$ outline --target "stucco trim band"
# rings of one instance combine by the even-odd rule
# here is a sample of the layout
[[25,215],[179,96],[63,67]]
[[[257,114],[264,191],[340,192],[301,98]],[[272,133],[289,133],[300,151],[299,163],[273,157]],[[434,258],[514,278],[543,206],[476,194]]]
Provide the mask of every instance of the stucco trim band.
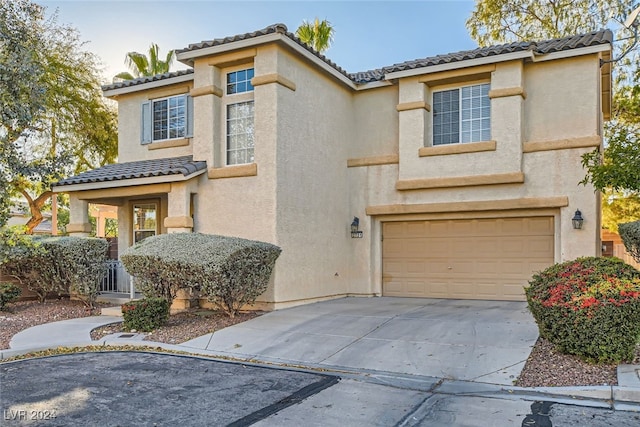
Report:
[[147,145],[147,150],[153,150],[178,147],[187,146],[191,143],[189,138],[182,138],[180,139],[169,140],[148,144]]
[[426,84],[428,86],[432,86],[457,83],[465,81],[488,78],[490,78],[491,72],[495,71],[497,65],[493,64],[487,64],[474,67],[443,71],[429,75],[424,76],[419,78],[417,82]]
[[413,101],[415,102],[410,102],[402,103],[397,105],[396,108],[398,112],[413,110],[419,109],[423,109],[427,111],[431,111],[431,106],[427,103],[423,101]]
[[488,94],[488,97],[491,99],[506,97],[516,96],[520,96],[524,99],[526,99],[526,91],[521,87],[517,86],[517,87],[502,88],[496,89],[491,89]]
[[580,148],[599,147],[601,143],[601,137],[597,135],[593,135],[593,136],[574,138],[554,140],[552,141],[531,141],[523,143],[523,152],[527,153],[543,151],[548,151],[565,149]]
[[180,95],[189,93],[191,89],[191,86],[178,86],[171,88],[167,88],[163,90],[156,91],[152,91],[148,94],[147,99],[150,100],[167,97],[176,95]]
[[220,54],[213,58],[208,61],[208,65],[222,68],[223,67],[228,67],[242,64],[251,62],[257,54],[257,49],[255,48],[233,52]]
[[347,167],[356,167],[375,166],[380,165],[399,164],[399,155],[395,154],[390,155],[376,156],[360,158],[355,158],[347,159]]
[[489,151],[495,151],[497,145],[496,141],[492,140],[490,141],[486,141],[469,143],[457,144],[437,145],[439,146],[421,147],[419,150],[419,156],[422,157],[442,155],[447,155],[469,153]]
[[532,209],[555,208],[565,207],[569,204],[567,196],[553,197],[525,198],[466,202],[439,203],[419,204],[401,204],[370,206],[366,207],[365,213],[370,216],[381,215],[408,214],[458,212],[489,211]]
[[196,88],[191,89],[190,93],[189,93],[191,97],[197,97],[205,95],[209,95],[212,94],[218,97],[223,97],[223,91],[220,87],[213,85],[207,85],[209,86],[204,86]]
[[293,91],[297,90],[296,89],[296,84],[292,81],[284,77],[277,73],[270,73],[272,74],[267,74],[253,77],[251,80],[251,83],[254,87],[267,84],[277,83]]
[[90,223],[77,223],[71,224],[71,223],[66,226],[66,231],[69,233],[89,233],[92,231],[92,227]]
[[89,200],[107,198],[136,197],[157,194],[169,193],[171,190],[171,183],[157,183],[159,184],[140,185],[127,187],[98,189],[73,192],[81,200]]
[[164,220],[164,228],[193,228],[193,219],[188,216],[179,216],[175,217],[166,217]]
[[257,176],[257,163],[251,163],[249,164],[229,166],[218,168],[208,168],[208,175],[209,179],[233,178],[240,177]]
[[524,173],[520,172],[512,173],[466,176],[454,177],[432,178],[409,180],[398,180],[396,183],[396,189],[401,191],[438,188],[461,187],[488,185],[524,183]]

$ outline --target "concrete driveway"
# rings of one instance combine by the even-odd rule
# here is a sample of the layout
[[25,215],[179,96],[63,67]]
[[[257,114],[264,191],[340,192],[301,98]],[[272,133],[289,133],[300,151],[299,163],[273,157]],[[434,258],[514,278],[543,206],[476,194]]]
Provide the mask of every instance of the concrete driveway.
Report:
[[510,302],[398,298],[382,297],[378,298],[345,298],[275,311],[251,320],[187,342],[183,346],[214,351],[215,353],[250,360],[257,360],[320,367],[358,369],[510,385],[519,374],[538,336],[537,327],[524,302]]

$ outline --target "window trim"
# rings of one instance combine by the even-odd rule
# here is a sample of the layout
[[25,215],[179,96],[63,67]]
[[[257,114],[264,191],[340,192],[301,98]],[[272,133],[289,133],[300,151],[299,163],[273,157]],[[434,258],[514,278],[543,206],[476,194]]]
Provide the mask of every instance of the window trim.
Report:
[[[443,147],[462,144],[478,143],[479,142],[491,141],[492,127],[491,118],[492,120],[491,98],[489,96],[489,92],[491,89],[491,81],[486,79],[481,80],[465,82],[465,84],[453,83],[439,86],[431,90],[431,104],[432,110],[431,115],[431,129],[430,144],[426,147]],[[487,85],[488,87],[486,96],[489,102],[489,139],[484,139],[482,138],[478,140],[462,141],[462,129],[463,121],[462,117],[463,113],[462,104],[462,89],[482,85]],[[434,99],[436,93],[454,90],[458,89],[458,142],[452,142],[437,144],[435,144],[435,119],[436,109]]]
[[[255,76],[255,68],[253,65],[249,67],[245,65],[246,66],[241,66],[237,68],[230,69],[224,73],[224,88],[226,96],[231,96],[240,95],[252,92],[254,92],[254,88],[251,83],[251,79]],[[242,72],[243,71],[247,72],[251,71],[251,77],[240,82],[245,82],[252,86],[251,88],[243,91],[237,92],[229,93],[229,88],[230,84],[228,81],[229,75],[236,73]]]
[[[227,81],[230,74],[245,70],[253,70],[255,77],[255,68],[253,64],[243,64],[238,66],[229,68],[224,71],[222,76],[224,84],[224,92],[222,110],[222,120],[223,126],[222,135],[223,143],[221,149],[221,159],[225,159],[221,163],[226,167],[249,165],[255,162],[255,88],[251,85],[251,89],[243,92],[228,93],[228,86]],[[231,105],[241,104],[250,102],[253,102],[253,116],[252,116],[254,128],[253,129],[254,144],[253,151],[253,160],[241,163],[229,163],[229,143],[228,112]]]
[[139,242],[136,241],[136,232],[152,231],[152,229],[136,229],[137,220],[135,213],[136,207],[147,205],[155,205],[155,229],[154,231],[156,236],[161,234],[160,227],[160,211],[161,205],[160,200],[153,199],[151,200],[137,200],[131,202],[131,207],[130,214],[132,219],[131,228],[131,238],[132,246]]
[[[177,94],[150,99],[142,103],[141,110],[141,145],[161,143],[165,142],[191,138],[193,137],[193,98],[187,93]],[[155,103],[171,99],[181,97],[185,99],[185,134],[180,136],[170,137],[159,139],[154,139],[154,125],[153,108]],[[167,136],[169,136],[169,129],[167,124]]]

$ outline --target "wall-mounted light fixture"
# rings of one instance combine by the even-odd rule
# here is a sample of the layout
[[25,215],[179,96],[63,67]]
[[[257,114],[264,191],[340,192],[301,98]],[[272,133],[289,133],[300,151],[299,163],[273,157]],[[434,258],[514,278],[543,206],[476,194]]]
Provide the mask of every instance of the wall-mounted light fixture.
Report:
[[584,220],[583,218],[580,210],[576,210],[574,215],[572,219],[573,228],[576,229],[581,229],[583,225]]
[[640,14],[640,7],[638,7],[632,11],[622,25],[628,30],[633,31],[633,36],[617,40],[618,41],[626,40],[633,38],[633,42],[619,57],[608,60],[600,60],[600,67],[606,63],[614,63],[622,59],[635,47],[638,42],[638,36],[639,38],[638,29],[640,22],[639,16]]
[[359,231],[359,218],[355,216],[350,226],[351,228],[351,238],[362,238],[363,236],[363,231]]

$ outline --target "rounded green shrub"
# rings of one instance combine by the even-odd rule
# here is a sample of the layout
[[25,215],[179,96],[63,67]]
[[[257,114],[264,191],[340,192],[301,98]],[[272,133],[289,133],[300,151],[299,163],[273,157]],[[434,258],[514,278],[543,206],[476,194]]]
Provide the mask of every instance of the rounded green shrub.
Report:
[[618,231],[623,241],[626,251],[638,262],[640,262],[640,221],[633,221],[635,222],[624,223],[618,225]]
[[164,325],[168,321],[170,305],[166,299],[162,298],[144,298],[144,299],[132,301],[122,304],[121,308],[123,315],[123,326],[125,330],[132,330],[148,332],[152,331]]
[[588,361],[599,363],[618,362],[631,359],[636,345],[640,338],[640,272],[617,258],[584,257],[552,266],[541,272],[534,275],[525,291],[529,308],[538,325],[541,336],[549,340],[562,352],[579,356]]
[[21,293],[21,288],[15,284],[7,282],[2,282],[4,283],[0,283],[0,310],[4,309],[7,304],[17,300]]
[[281,252],[281,248],[269,243],[232,237],[194,233],[173,233],[150,237],[128,249],[122,254],[121,259],[127,271],[135,277],[137,287],[147,296],[164,297],[172,303],[178,290],[187,289],[201,292],[205,297],[232,317],[245,305],[253,303],[267,288],[276,260]]

